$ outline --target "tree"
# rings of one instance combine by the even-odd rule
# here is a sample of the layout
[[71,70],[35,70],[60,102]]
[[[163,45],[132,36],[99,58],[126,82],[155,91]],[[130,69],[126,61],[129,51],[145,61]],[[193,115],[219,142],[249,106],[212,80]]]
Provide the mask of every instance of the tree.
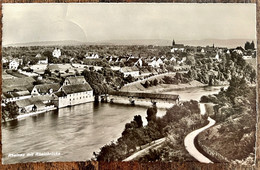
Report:
[[253,50],[255,49],[255,45],[253,40],[250,45],[250,49],[254,49]]
[[158,84],[158,80],[156,79],[154,79],[153,84],[155,86],[159,85]]
[[151,84],[147,81],[146,80],[144,84],[142,84],[144,88],[148,88],[150,85]]
[[14,119],[19,115],[18,111],[19,113],[19,108],[17,104],[15,103],[17,102],[10,102],[5,105],[7,106],[2,107],[2,118],[5,122],[6,120],[6,118],[10,119]]
[[147,118],[148,123],[152,121],[156,121],[156,119],[157,107],[155,106],[153,107],[151,107],[147,109],[147,115],[146,120]]
[[134,118],[134,120],[137,124],[138,128],[143,127],[143,123],[142,118],[140,115],[135,115]]

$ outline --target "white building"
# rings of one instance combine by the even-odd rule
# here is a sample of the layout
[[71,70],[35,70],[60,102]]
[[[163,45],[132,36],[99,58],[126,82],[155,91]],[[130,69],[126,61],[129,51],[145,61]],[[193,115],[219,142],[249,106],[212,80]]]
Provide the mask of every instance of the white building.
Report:
[[148,63],[148,66],[156,67],[160,67],[160,65],[164,64],[162,60],[159,58],[156,60],[156,58],[153,58],[151,62]]
[[9,69],[13,70],[17,70],[19,66],[19,62],[18,59],[16,59],[12,60],[9,64]]
[[55,49],[52,53],[53,57],[59,58],[61,55],[61,50],[59,49]]
[[173,52],[179,51],[183,52],[185,49],[183,44],[175,44],[171,50],[172,53],[175,53]]
[[59,91],[52,95],[56,98],[55,100],[55,104],[56,104],[58,108],[66,107],[67,106],[71,106],[75,105],[89,102],[93,102],[94,100],[93,90],[89,84],[88,84],[83,76],[79,76],[75,77],[67,77],[64,82],[62,87],[59,90]]
[[177,61],[175,57],[173,57],[169,60],[171,61],[175,61],[176,62]]
[[243,56],[242,58],[245,60],[250,59],[252,59],[252,56]]
[[37,58],[41,58],[42,57],[41,54],[38,53],[35,57]]
[[130,75],[133,77],[137,77],[141,74],[139,74],[139,69],[136,67],[124,67],[120,69],[120,73],[121,71],[124,75],[124,77],[128,77]]
[[139,58],[134,64],[134,66],[137,66],[142,67],[143,66],[143,62],[142,58]]
[[99,55],[98,54],[94,54],[94,53],[91,55],[90,55],[87,53],[86,52],[85,58],[88,59],[98,59],[99,57]]

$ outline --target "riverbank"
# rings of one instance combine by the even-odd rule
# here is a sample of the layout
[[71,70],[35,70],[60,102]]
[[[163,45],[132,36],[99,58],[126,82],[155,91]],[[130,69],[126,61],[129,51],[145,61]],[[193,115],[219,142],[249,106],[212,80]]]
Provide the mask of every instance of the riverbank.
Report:
[[43,113],[54,110],[57,110],[57,107],[52,107],[45,110],[43,110],[32,112],[30,112],[25,114],[19,115],[14,119],[10,119],[3,121],[2,119],[2,123],[11,121],[16,120],[20,120],[27,117],[40,114]]
[[159,84],[156,86],[150,86],[152,87],[145,88],[139,83],[134,84],[129,86],[124,87],[119,91],[124,91],[141,92],[147,92],[156,93],[168,91],[172,90],[183,89],[197,87],[204,87],[209,85],[205,84],[199,82],[195,80],[192,81],[188,83],[182,84]]

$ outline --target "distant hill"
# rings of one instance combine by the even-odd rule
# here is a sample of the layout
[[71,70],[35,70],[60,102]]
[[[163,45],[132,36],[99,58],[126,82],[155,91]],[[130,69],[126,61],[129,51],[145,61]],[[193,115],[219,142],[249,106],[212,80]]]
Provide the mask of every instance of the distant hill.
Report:
[[52,46],[57,45],[61,46],[66,45],[77,45],[86,44],[83,42],[71,40],[65,40],[63,41],[46,41],[34,42],[22,43],[18,43],[3,45],[5,47],[12,46],[16,47],[23,46]]
[[[4,45],[4,47],[9,46],[53,46],[58,45],[56,46],[73,45],[145,45],[166,46],[171,46],[172,42],[172,40],[160,39],[134,39],[132,40],[110,40],[106,41],[88,42],[84,42],[71,40],[59,41],[46,41],[38,42],[20,43]],[[252,39],[204,39],[202,40],[175,40],[176,43],[181,44],[195,46],[207,46],[207,45],[211,46],[214,44],[215,47],[224,47],[233,48],[241,45],[243,48],[246,41],[252,42]],[[256,45],[256,40],[254,40],[254,41]]]

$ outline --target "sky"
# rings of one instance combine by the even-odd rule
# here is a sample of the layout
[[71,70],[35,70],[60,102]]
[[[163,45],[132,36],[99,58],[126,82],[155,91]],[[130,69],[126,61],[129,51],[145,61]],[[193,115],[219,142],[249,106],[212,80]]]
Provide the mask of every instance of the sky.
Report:
[[154,3],[121,3],[117,4],[109,3],[103,4],[97,3],[53,4],[45,4],[35,3],[33,4],[3,4],[3,45],[18,43],[71,40],[85,42],[103,42],[111,40],[159,39],[172,40],[190,40],[213,39],[256,39],[256,4],[196,4]]

